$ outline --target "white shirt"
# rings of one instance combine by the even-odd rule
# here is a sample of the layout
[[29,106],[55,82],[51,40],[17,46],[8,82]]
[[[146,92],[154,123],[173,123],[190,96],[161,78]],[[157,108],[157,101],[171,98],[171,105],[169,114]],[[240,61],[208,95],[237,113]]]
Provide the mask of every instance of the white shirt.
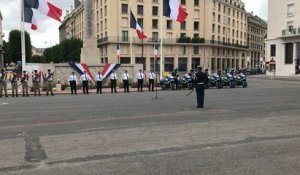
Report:
[[122,79],[125,80],[129,80],[129,74],[128,73],[124,73],[122,76]]
[[138,72],[136,76],[137,79],[144,79],[144,74],[142,72]]
[[68,81],[77,81],[77,79],[76,75],[70,75],[68,79]]
[[96,81],[102,81],[103,80],[103,76],[101,74],[97,74],[95,77]]
[[83,81],[89,81],[91,78],[90,79],[89,75],[85,74],[82,74],[80,78],[82,82]]
[[154,72],[149,72],[148,77],[150,79],[155,79],[156,76]]
[[111,73],[110,78],[112,80],[116,80],[118,78],[116,73]]

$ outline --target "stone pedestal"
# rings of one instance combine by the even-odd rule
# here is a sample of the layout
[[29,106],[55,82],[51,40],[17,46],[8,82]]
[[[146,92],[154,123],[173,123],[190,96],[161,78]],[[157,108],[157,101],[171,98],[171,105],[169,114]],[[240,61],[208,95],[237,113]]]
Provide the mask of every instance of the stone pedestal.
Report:
[[61,92],[62,91],[62,87],[61,84],[56,84],[56,90],[57,92]]

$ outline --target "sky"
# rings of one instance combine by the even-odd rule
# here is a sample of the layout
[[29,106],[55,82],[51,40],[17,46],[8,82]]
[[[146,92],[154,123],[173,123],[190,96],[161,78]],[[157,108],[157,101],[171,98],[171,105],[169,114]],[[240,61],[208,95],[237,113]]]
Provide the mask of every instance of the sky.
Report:
[[[38,30],[34,31],[30,29],[30,24],[25,24],[25,30],[30,34],[31,38],[31,42],[33,46],[40,48],[46,48],[52,46],[59,43],[59,33],[58,29],[60,25],[60,22],[54,20],[48,17],[36,13],[37,24],[38,26]],[[5,36],[3,40],[8,41],[8,35],[11,30],[17,29],[19,30],[21,25],[20,18],[21,13],[20,6],[21,0],[0,0],[0,10],[4,19],[3,20],[3,32]],[[257,15],[266,20],[267,20],[267,14],[268,0],[242,0],[245,4],[246,10],[249,12],[253,12],[254,15]],[[57,6],[63,9],[63,16],[65,15],[66,10],[70,10],[73,4],[73,0],[47,0]],[[61,18],[63,21],[63,17]]]

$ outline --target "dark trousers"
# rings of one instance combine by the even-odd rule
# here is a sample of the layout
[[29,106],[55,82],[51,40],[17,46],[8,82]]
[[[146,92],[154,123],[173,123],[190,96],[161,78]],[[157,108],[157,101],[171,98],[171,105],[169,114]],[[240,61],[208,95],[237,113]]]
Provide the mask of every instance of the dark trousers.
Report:
[[148,85],[149,91],[152,91],[150,90],[154,91],[154,79],[149,79],[149,87]]
[[111,80],[111,92],[112,94],[114,90],[115,93],[117,93],[116,86],[116,80],[112,80],[111,78],[110,82]]
[[82,81],[83,89],[83,94],[89,94],[88,89],[88,81]]
[[102,81],[97,81],[97,95],[99,92],[102,93]]
[[204,89],[206,88],[202,87],[196,87],[197,99],[197,107],[199,108],[203,108],[204,104]]
[[76,81],[70,81],[71,94],[73,95],[74,92],[77,96],[76,87]]
[[143,92],[143,79],[138,79],[138,92],[139,92],[141,88],[141,92]]
[[177,91],[178,89],[178,83],[179,85],[178,78],[176,77],[174,77],[174,81],[176,89]]
[[124,92],[129,92],[129,80],[123,80],[124,90]]

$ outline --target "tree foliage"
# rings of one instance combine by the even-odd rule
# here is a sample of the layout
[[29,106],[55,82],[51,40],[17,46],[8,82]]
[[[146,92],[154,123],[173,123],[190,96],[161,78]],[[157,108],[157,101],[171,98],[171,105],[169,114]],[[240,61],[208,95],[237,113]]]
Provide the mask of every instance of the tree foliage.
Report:
[[[10,32],[9,35],[9,56],[11,60],[11,61],[16,63],[17,61],[21,61],[22,59],[21,42],[21,31],[17,30],[14,30]],[[26,61],[29,61],[32,55],[32,48],[30,36],[26,31],[25,34],[25,47],[26,57]]]

